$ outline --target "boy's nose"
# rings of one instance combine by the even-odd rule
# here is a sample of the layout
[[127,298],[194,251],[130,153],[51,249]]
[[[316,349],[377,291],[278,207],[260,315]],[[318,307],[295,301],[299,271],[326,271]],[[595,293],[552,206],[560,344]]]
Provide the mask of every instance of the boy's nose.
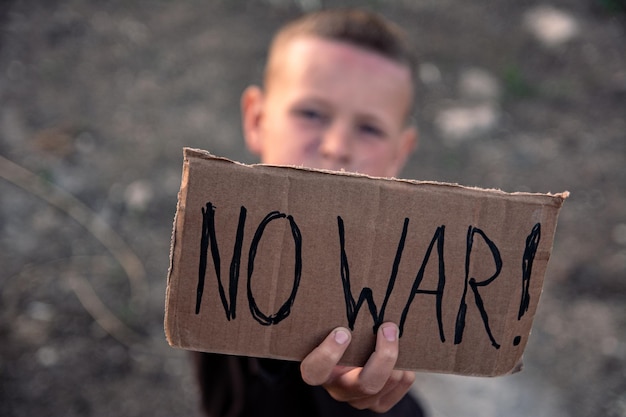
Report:
[[320,149],[321,155],[330,163],[334,165],[331,169],[348,169],[348,165],[351,159],[352,146],[350,128],[337,124],[328,127],[328,128],[324,133],[321,142]]

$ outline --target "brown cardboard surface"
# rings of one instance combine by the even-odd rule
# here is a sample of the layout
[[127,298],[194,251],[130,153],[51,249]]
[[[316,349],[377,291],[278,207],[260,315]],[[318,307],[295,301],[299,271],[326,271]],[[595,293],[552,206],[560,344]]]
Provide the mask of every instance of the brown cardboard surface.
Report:
[[401,328],[399,368],[460,374],[493,376],[514,372],[519,364],[530,333],[552,247],[559,209],[569,193],[555,194],[508,193],[437,183],[375,178],[360,175],[264,165],[244,165],[197,150],[185,149],[182,180],[174,226],[166,301],[165,330],[171,346],[202,351],[301,361],[336,326],[350,327],[354,338],[343,359],[345,364],[362,365],[373,350],[376,326],[385,321],[395,321]]

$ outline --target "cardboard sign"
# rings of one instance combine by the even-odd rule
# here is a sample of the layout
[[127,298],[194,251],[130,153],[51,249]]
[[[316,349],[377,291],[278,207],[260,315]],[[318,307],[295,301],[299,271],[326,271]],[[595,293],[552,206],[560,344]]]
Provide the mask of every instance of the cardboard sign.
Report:
[[345,326],[353,330],[353,340],[342,361],[346,364],[362,366],[374,349],[376,327],[386,321],[398,323],[401,332],[398,368],[474,375],[499,375],[515,371],[528,339],[552,246],[558,213],[567,194],[551,195],[503,192],[436,183],[374,178],[354,174],[262,165],[246,166],[196,150],[185,149],[182,181],[174,227],[168,281],[165,324],[167,339],[172,346],[202,351],[300,361],[337,326]]

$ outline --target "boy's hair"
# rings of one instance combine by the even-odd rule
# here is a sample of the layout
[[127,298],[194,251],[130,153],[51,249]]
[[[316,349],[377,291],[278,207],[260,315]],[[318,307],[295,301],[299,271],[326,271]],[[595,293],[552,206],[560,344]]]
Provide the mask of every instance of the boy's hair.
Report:
[[271,71],[272,55],[286,43],[296,37],[305,36],[312,36],[336,41],[349,43],[361,48],[374,52],[391,60],[406,66],[410,69],[413,84],[415,84],[415,58],[406,33],[399,27],[376,13],[359,9],[331,9],[307,14],[289,23],[277,32],[270,47],[270,55],[265,75],[266,85]]

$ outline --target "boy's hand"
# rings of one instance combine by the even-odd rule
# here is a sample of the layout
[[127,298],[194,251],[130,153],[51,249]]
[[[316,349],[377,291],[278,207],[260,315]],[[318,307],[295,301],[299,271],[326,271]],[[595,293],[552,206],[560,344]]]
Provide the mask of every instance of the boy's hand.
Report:
[[398,354],[398,327],[393,323],[385,323],[380,326],[377,336],[376,348],[363,368],[339,366],[337,364],[343,355],[351,340],[351,335],[348,329],[341,327],[332,331],[321,344],[310,353],[301,363],[301,372],[303,380],[310,385],[322,385],[334,399],[348,403],[358,409],[370,409],[376,412],[386,412],[402,399],[410,388],[415,379],[415,374],[409,371],[393,370]]

